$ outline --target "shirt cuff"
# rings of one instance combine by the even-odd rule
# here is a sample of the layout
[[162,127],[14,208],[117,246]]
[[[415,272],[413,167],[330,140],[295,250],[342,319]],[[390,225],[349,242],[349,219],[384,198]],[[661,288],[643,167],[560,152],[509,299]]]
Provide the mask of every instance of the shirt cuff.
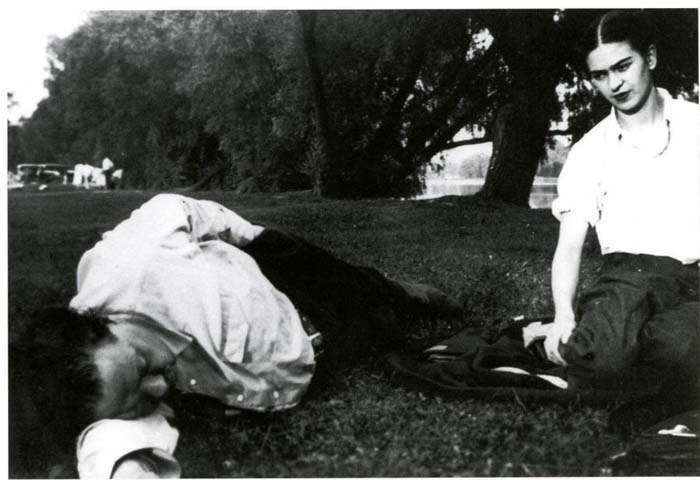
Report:
[[110,478],[118,461],[127,455],[138,451],[147,450],[161,470],[159,474],[179,477],[180,469],[179,465],[172,455],[176,447],[179,434],[177,430],[169,425],[165,418],[159,413],[154,413],[148,416],[133,420],[106,419],[93,423],[84,430],[79,437],[77,444],[78,473],[80,478]]
[[110,478],[180,478],[181,474],[180,466],[173,456],[164,451],[156,448],[139,451],[129,454],[118,461]]

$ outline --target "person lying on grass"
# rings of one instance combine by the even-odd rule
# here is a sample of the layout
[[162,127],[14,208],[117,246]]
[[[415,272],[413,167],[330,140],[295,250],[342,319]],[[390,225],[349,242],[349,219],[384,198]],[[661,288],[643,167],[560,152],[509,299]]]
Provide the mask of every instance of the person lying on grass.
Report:
[[[659,61],[651,24],[643,12],[616,11],[603,14],[589,29],[583,40],[583,53],[593,87],[612,106],[611,113],[573,146],[558,181],[559,196],[551,209],[560,222],[559,238],[552,264],[552,288],[556,316],[543,345],[551,362],[567,366],[569,384],[576,389],[598,387],[627,389],[642,385],[665,383],[665,396],[698,395],[700,320],[698,289],[700,246],[700,111],[697,104],[671,98],[668,92],[654,85],[653,73]],[[604,260],[597,281],[579,297],[576,310],[574,306],[582,250],[589,226],[596,230]]]
[[69,307],[44,310],[29,328],[22,346],[28,353],[30,375],[41,388],[32,392],[49,423],[60,426],[73,439],[85,427],[78,446],[80,476],[132,476],[153,470],[154,475],[177,472],[171,455],[177,435],[162,417],[162,400],[172,387],[182,394],[209,396],[229,409],[265,412],[292,408],[299,403],[316,371],[317,358],[326,370],[348,365],[372,349],[399,346],[410,319],[460,314],[460,306],[433,287],[390,280],[373,269],[351,265],[294,235],[252,224],[217,203],[163,193],[149,200],[81,257],[77,273],[78,290]]

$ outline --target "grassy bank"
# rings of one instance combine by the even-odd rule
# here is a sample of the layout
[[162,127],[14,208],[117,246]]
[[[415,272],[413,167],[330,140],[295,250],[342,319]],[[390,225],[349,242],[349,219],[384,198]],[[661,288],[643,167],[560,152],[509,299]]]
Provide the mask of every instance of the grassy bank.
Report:
[[[501,401],[445,399],[400,389],[390,384],[377,358],[367,361],[313,389],[298,408],[282,414],[242,416],[223,421],[181,417],[181,437],[177,453],[187,477],[465,476],[600,475],[608,457],[625,446],[624,440],[606,431],[607,410],[578,405],[567,406]],[[474,203],[470,198],[453,197],[424,201],[375,200],[361,201],[318,200],[304,194],[238,196],[212,192],[197,196],[221,202],[256,223],[279,227],[302,235],[351,262],[372,265],[391,277],[434,284],[459,299],[466,313],[461,322],[438,325],[425,335],[447,335],[463,326],[488,325],[516,315],[534,316],[552,312],[548,272],[557,234],[557,222],[548,211]],[[75,269],[81,254],[98,240],[100,233],[114,226],[153,193],[125,192],[48,193],[9,195],[9,326],[11,335],[19,332],[28,315],[42,304],[67,302],[75,291]],[[595,240],[588,239],[582,275],[583,284],[590,282],[597,266]],[[47,472],[10,472],[16,476],[45,476]]]

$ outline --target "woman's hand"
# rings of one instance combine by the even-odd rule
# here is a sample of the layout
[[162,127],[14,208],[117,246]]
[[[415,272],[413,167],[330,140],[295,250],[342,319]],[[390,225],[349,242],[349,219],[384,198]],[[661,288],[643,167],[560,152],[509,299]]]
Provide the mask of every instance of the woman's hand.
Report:
[[549,360],[558,365],[566,365],[565,361],[562,357],[559,351],[560,343],[567,343],[572,332],[576,325],[573,315],[569,315],[565,316],[556,316],[554,322],[545,339],[544,344],[545,351]]

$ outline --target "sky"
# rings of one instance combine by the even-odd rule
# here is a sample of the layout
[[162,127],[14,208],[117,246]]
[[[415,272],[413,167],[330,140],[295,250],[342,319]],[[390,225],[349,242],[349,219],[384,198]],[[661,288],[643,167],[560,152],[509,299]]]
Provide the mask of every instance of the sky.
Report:
[[[30,117],[39,101],[49,95],[43,84],[48,77],[48,65],[47,46],[52,36],[63,38],[69,35],[88,19],[89,12],[93,10],[191,9],[206,9],[255,8],[260,5],[270,8],[281,8],[284,2],[277,0],[265,0],[261,1],[247,0],[240,1],[220,0],[185,1],[181,0],[65,0],[58,2],[48,0],[12,0],[2,8],[3,23],[0,28],[4,53],[3,57],[2,89],[13,94],[13,100],[17,102],[16,106],[6,111],[7,119],[12,123],[17,123],[20,117]],[[315,8],[326,8],[320,5]]]
[[30,117],[38,102],[48,94],[43,85],[44,80],[48,77],[48,67],[47,46],[52,36],[65,37],[71,33],[81,24],[87,20],[87,11],[82,9],[77,5],[73,8],[60,7],[61,3],[45,6],[39,10],[30,7],[37,4],[23,5],[15,0],[13,8],[6,12],[4,29],[7,60],[3,75],[5,79],[7,91],[13,93],[18,105],[8,110],[8,119],[14,124],[21,116]]

